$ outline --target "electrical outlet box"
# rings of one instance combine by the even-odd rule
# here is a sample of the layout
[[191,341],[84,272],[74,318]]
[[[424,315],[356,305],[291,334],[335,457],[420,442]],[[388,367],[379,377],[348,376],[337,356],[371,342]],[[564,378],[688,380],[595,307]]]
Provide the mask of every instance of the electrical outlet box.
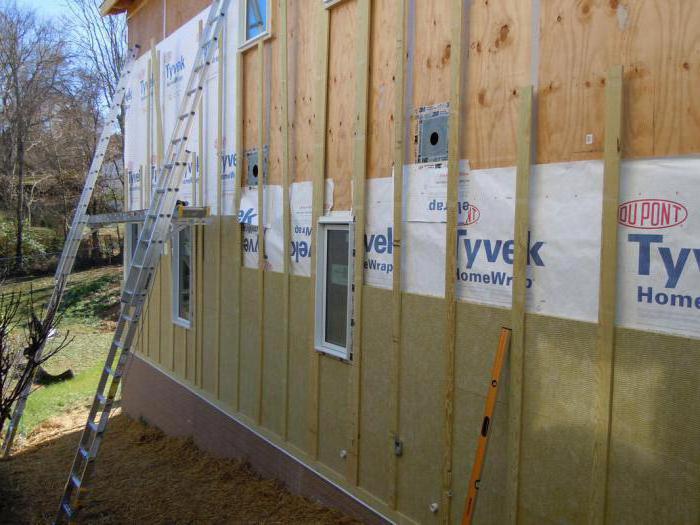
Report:
[[[260,168],[258,158],[258,149],[252,149],[245,152],[247,168],[247,178],[246,182],[247,186],[257,186],[260,172]],[[263,155],[263,165],[262,169],[263,179],[263,183],[267,184],[267,178],[269,155],[269,150],[268,146],[264,146]]]

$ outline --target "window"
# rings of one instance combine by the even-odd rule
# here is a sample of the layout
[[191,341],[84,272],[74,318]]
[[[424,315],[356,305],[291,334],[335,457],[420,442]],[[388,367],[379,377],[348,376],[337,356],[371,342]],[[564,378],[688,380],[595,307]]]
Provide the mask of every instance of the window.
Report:
[[128,244],[129,247],[128,252],[128,261],[126,261],[126,266],[130,266],[132,260],[134,256],[138,242],[140,230],[140,223],[129,223],[128,226],[129,237]]
[[319,220],[316,289],[315,314],[315,346],[317,350],[344,359],[351,359],[352,321],[353,246],[353,236],[352,219],[346,215],[323,217]]
[[242,33],[244,36],[242,47],[246,46],[257,40],[266,36],[269,34],[269,26],[270,0],[245,0],[242,4],[245,11],[241,19],[243,23]]
[[174,323],[187,328],[191,328],[192,310],[192,256],[192,232],[191,227],[185,227],[174,233],[173,240],[172,263],[173,287],[173,319]]

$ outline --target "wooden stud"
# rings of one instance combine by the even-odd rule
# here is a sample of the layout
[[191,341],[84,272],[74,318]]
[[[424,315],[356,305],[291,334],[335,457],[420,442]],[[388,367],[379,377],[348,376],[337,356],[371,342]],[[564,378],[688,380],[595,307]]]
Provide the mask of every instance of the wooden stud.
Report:
[[460,174],[461,119],[462,97],[462,50],[465,23],[464,18],[465,4],[464,0],[452,0],[451,7],[450,100],[448,142],[450,146],[448,152],[448,171],[447,194],[445,268],[445,305],[446,309],[445,342],[445,377],[444,414],[442,474],[442,500],[441,511],[443,523],[449,521],[452,489],[452,462],[454,411],[456,323],[456,284],[455,279],[457,259],[457,242],[456,238],[458,189]]
[[346,464],[347,468],[346,478],[354,485],[358,485],[359,473],[360,421],[362,353],[362,317],[363,283],[365,244],[365,198],[367,166],[367,134],[368,118],[370,37],[371,33],[371,0],[357,0],[357,13],[358,17],[356,51],[356,103],[355,128],[353,148],[353,202],[355,253],[353,279],[354,294],[352,315],[354,322],[352,338],[352,361],[349,376],[349,404],[350,440]]
[[532,158],[532,105],[533,89],[531,85],[520,90],[517,136],[516,198],[514,220],[514,251],[512,301],[512,341],[510,359],[508,438],[507,460],[508,468],[506,494],[507,511],[510,523],[516,523],[518,519],[519,479],[522,431],[522,403],[525,336],[526,277],[527,269],[529,220],[529,186]]
[[[192,325],[195,330],[194,336],[195,366],[195,384],[203,389],[203,366],[204,296],[203,292],[204,274],[204,228],[201,224],[194,227],[196,243],[195,279],[195,316]],[[197,111],[198,137],[198,152],[192,167],[193,177],[193,202],[204,206],[204,177],[207,172],[207,163],[204,146],[204,120],[203,107],[204,95],[199,100]],[[199,42],[203,31],[203,21],[199,20]],[[198,192],[194,192],[195,187]]]
[[405,80],[406,74],[406,44],[408,0],[397,0],[397,18],[399,22],[399,31],[397,32],[395,57],[396,65],[395,79],[396,83],[394,116],[395,120],[394,166],[393,173],[393,229],[392,316],[392,341],[390,387],[392,418],[389,436],[390,442],[387,450],[390,455],[389,465],[390,471],[389,476],[390,490],[388,503],[390,508],[395,509],[397,505],[398,469],[398,457],[395,453],[393,443],[400,438],[400,399],[402,296],[401,292],[403,212],[403,168],[406,158],[406,146],[405,142],[406,126],[405,96],[406,90]]
[[258,245],[258,329],[259,355],[258,392],[258,405],[256,417],[258,426],[262,423],[263,401],[264,359],[264,293],[265,259],[264,228],[265,221],[264,208],[265,170],[264,153],[264,117],[265,69],[264,43],[261,39],[256,46],[259,60],[258,75],[258,92],[259,96],[258,105],[258,153],[257,157],[258,171],[258,200],[258,229],[257,233]]
[[[216,263],[216,283],[222,283],[223,208],[223,194],[222,182],[223,168],[222,157],[225,151],[224,144],[224,117],[225,113],[224,100],[224,93],[225,85],[224,80],[226,59],[223,34],[218,40],[217,115],[216,163],[216,176],[217,180],[216,193],[216,203],[218,227],[218,234],[217,239],[218,247]],[[221,380],[220,376],[221,350],[221,321],[222,299],[221,286],[216,286],[216,343],[215,364],[217,372],[215,378],[215,397],[220,400]]]
[[[327,108],[328,96],[327,86],[328,82],[330,19],[330,12],[319,2],[317,7],[320,11],[318,15],[318,29],[316,33],[319,39],[315,67],[316,74],[314,95],[317,103],[316,120],[314,124],[312,223],[312,244],[310,273],[311,277],[309,294],[311,334],[314,334],[315,324],[316,254],[316,248],[318,240],[318,221],[323,211],[325,187],[326,141]],[[320,392],[320,355],[316,350],[312,336],[310,351],[309,384],[308,440],[309,456],[314,460],[318,459],[319,398]]]
[[243,55],[239,50],[236,61],[237,66],[236,73],[236,124],[235,128],[236,138],[236,162],[234,206],[233,212],[234,216],[233,248],[234,252],[233,269],[233,277],[236,288],[236,310],[234,314],[237,330],[235,351],[236,355],[236,400],[235,404],[236,412],[240,411],[241,384],[241,324],[242,320],[241,313],[242,308],[241,277],[242,256],[241,247],[242,227],[238,219],[242,192],[243,164],[244,151],[243,146],[243,130],[244,126],[243,103],[244,75],[243,68],[244,64]]
[[282,339],[283,367],[281,376],[282,384],[282,412],[281,432],[283,440],[288,440],[289,379],[289,350],[290,294],[291,267],[290,262],[291,224],[290,195],[290,171],[289,167],[290,159],[289,134],[288,47],[287,20],[287,0],[280,0],[279,6],[280,20],[280,63],[281,99],[280,104],[282,140],[282,163],[283,243],[283,329]]
[[606,520],[609,452],[611,427],[612,396],[614,373],[615,343],[615,323],[617,288],[617,219],[622,149],[623,95],[623,66],[615,66],[608,71],[606,82],[603,197],[601,234],[600,286],[599,290],[598,323],[596,337],[596,397],[594,413],[594,446],[592,467],[590,523],[603,524]]

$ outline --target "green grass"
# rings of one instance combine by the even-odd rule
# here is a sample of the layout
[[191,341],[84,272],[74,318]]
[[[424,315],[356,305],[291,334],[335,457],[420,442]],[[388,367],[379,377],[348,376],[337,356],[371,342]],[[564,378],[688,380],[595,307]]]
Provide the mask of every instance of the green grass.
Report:
[[101,364],[78,373],[74,379],[38,389],[30,395],[19,429],[20,434],[27,435],[44,421],[81,404],[89,402],[95,393],[102,368]]
[[[29,398],[19,430],[25,436],[46,420],[79,405],[90,401],[94,395],[105,358],[111,342],[114,328],[113,320],[119,307],[119,289],[121,281],[121,267],[113,266],[73,273],[62,303],[63,318],[58,328],[58,336],[47,345],[48,351],[68,334],[70,344],[45,363],[44,367],[50,374],[58,374],[70,368],[76,374],[74,379],[35,390]],[[22,290],[25,294],[31,289],[33,293],[33,301],[39,313],[41,305],[45,304],[53,291],[53,277],[43,277],[38,279],[7,282],[2,287],[6,290]]]

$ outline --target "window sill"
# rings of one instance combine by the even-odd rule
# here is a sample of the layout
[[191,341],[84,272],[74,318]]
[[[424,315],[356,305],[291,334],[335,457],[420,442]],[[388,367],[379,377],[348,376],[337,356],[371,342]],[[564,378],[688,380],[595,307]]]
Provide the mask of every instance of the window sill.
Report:
[[315,347],[316,352],[339,360],[346,363],[350,363],[350,353],[346,349],[342,349],[339,347],[334,347],[323,345],[318,345],[318,343]]
[[172,320],[173,324],[182,328],[189,330],[192,326],[192,322],[184,319],[178,318],[176,318]]
[[254,47],[261,41],[267,41],[272,37],[271,32],[267,30],[255,36],[241,44],[238,49],[241,53],[242,52],[246,51]]

